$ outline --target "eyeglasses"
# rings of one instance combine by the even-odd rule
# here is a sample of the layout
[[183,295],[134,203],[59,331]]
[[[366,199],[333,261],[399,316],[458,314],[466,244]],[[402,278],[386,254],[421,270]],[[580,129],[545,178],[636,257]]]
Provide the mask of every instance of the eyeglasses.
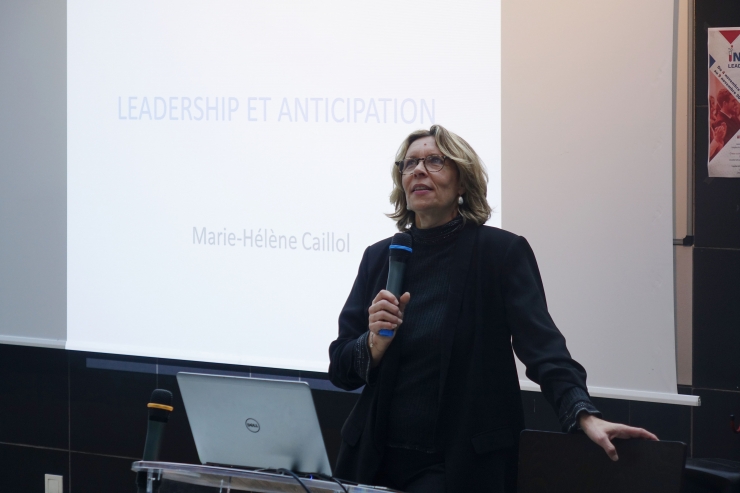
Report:
[[436,155],[429,155],[423,158],[406,158],[403,160],[395,163],[399,168],[400,172],[405,175],[413,173],[414,169],[418,166],[419,162],[423,162],[425,169],[429,172],[438,172],[442,170],[445,164],[447,157],[443,155]]

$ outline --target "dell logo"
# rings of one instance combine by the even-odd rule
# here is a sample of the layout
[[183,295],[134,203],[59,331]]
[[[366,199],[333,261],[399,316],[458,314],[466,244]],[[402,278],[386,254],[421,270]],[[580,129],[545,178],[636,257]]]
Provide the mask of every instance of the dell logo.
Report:
[[258,422],[254,419],[252,418],[248,418],[245,423],[246,426],[249,431],[253,433],[256,433],[260,431],[260,426]]

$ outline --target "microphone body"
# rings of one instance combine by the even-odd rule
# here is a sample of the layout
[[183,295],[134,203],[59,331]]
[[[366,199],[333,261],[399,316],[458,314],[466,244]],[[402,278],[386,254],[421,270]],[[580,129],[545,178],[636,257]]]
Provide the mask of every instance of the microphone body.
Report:
[[[386,289],[399,299],[403,293],[403,285],[406,263],[412,252],[412,239],[410,234],[406,233],[396,233],[393,238],[389,250],[390,254],[389,263],[389,269]],[[381,329],[377,334],[387,337],[392,337],[395,331],[391,329]]]
[[398,298],[403,294],[402,289],[403,281],[405,272],[406,262],[404,261],[400,261],[391,257],[389,261],[389,270],[386,289]]
[[[147,406],[149,410],[149,415],[146,438],[142,460],[145,461],[156,461],[159,459],[163,438],[165,426],[173,409],[172,405],[172,392],[161,389],[154,390]],[[142,471],[137,473],[136,484],[140,493],[146,492],[150,493],[157,490],[161,482],[160,478],[149,480],[147,472]]]
[[166,422],[152,420],[150,416],[148,423],[146,440],[142,460],[145,461],[156,461],[159,459],[164,431]]

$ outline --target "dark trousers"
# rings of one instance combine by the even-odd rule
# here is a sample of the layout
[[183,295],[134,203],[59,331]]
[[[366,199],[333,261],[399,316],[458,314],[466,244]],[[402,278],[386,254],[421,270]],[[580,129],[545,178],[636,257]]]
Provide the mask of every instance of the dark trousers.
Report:
[[445,493],[445,476],[444,459],[441,453],[427,453],[419,451],[390,447],[386,447],[379,471],[374,481],[376,485],[383,486],[409,493]]

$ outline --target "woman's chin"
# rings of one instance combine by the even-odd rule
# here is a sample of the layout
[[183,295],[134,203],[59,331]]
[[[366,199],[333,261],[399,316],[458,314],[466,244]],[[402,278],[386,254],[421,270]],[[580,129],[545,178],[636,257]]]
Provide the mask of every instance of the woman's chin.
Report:
[[408,204],[407,209],[413,211],[418,214],[435,213],[435,209],[438,209],[437,205],[434,202],[430,197],[414,197]]

